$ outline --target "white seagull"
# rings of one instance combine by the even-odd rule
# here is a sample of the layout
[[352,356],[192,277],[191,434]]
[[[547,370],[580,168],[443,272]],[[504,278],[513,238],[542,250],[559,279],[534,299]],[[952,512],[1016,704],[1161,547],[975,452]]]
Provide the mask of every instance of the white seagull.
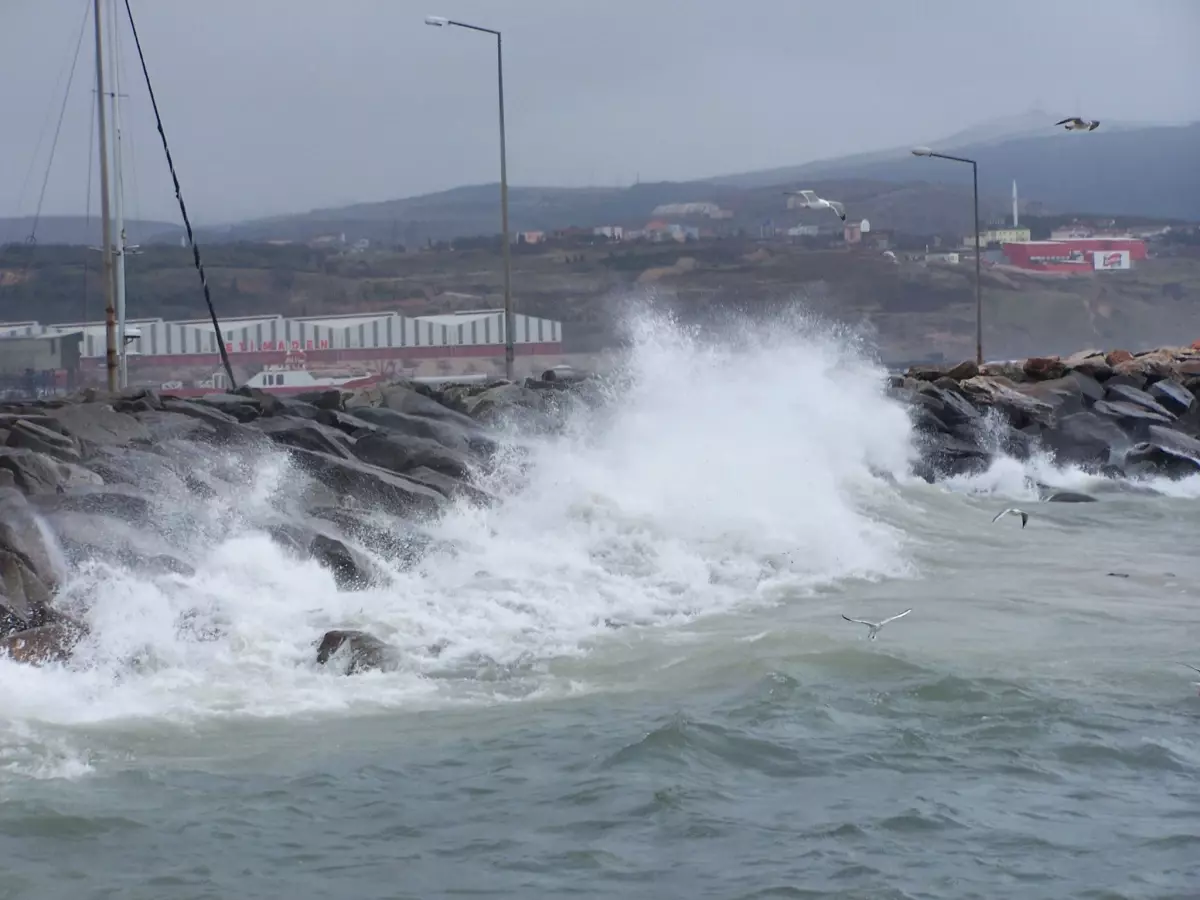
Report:
[[885,619],[879,622],[872,622],[860,619],[852,618],[842,614],[842,618],[849,622],[865,625],[869,628],[868,637],[871,640],[875,640],[879,631],[884,625],[901,618],[912,612],[911,608],[899,614]]
[[1019,515],[1021,519],[1021,525],[1022,529],[1025,527],[1029,516],[1025,511],[1015,508],[1008,508],[998,513],[992,520],[993,524],[1005,515]]
[[[1191,665],[1186,663],[1179,663],[1194,671],[1200,674],[1200,668]],[[1194,687],[1200,688],[1200,682],[1192,682]],[[1197,692],[1200,694],[1200,691]]]
[[846,219],[845,208],[841,202],[819,198],[813,190],[801,190],[799,191],[784,191],[786,195],[802,198],[800,205],[812,209],[831,209],[844,223]]
[[1057,126],[1064,126],[1066,130],[1081,130],[1092,131],[1099,127],[1101,121],[1097,120],[1085,120],[1079,117],[1068,117],[1054,124]]

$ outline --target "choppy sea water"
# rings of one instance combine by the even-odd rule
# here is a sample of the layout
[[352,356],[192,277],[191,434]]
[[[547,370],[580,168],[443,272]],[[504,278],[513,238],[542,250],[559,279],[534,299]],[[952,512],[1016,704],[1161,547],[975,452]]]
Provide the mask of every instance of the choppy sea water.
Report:
[[[0,665],[0,896],[40,898],[829,897],[910,898],[1194,897],[1200,888],[1200,697],[1182,660],[1200,666],[1196,482],[1115,485],[1038,459],[933,486],[905,477],[912,441],[904,411],[882,397],[880,372],[843,336],[796,322],[724,347],[705,346],[663,320],[640,319],[618,400],[557,438],[524,439],[528,468],[502,467],[491,485],[506,498],[492,510],[454,509],[431,529],[445,543],[386,589],[339,594],[328,572],[290,558],[255,527],[258,515],[300,489],[282,456],[244,461],[245,487],[183,511],[165,490],[159,527],[190,549],[201,573],[192,579],[96,566],[73,570],[67,593],[87,601],[92,632],[73,668]],[[400,672],[339,676],[313,666],[313,641],[334,626],[367,628],[406,652]],[[1094,493],[1096,504],[1041,504],[1033,482]],[[912,607],[873,641],[840,614],[876,620]],[[1028,524],[990,517],[1013,502],[1032,513]]]

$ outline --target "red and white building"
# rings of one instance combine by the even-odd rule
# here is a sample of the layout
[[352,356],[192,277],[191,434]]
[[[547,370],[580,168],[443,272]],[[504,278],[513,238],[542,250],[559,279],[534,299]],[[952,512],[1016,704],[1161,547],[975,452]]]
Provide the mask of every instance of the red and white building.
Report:
[[1129,237],[1088,237],[1043,241],[1005,242],[1001,246],[1002,252],[1008,265],[1031,271],[1082,274],[1101,271],[1129,270],[1134,262],[1145,260],[1147,256],[1145,240]]
[[[244,379],[301,354],[310,368],[349,367],[384,374],[399,373],[419,367],[425,361],[457,363],[459,369],[474,360],[487,366],[503,361],[505,343],[503,310],[487,310],[413,317],[387,312],[287,318],[277,315],[220,319],[221,335],[232,364]],[[208,319],[165,322],[161,319],[134,319],[126,321],[130,383],[187,382],[217,372],[222,366],[217,335]],[[85,381],[104,379],[106,328],[102,321],[45,325],[35,322],[0,323],[0,336],[51,337],[62,334],[81,334],[80,373]],[[557,356],[562,354],[562,322],[514,313],[514,349],[518,360],[523,356]]]

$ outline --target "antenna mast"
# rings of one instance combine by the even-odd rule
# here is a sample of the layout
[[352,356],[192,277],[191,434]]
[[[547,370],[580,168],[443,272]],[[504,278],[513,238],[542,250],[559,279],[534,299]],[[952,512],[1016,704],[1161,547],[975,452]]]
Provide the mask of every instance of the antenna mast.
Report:
[[102,0],[93,0],[93,13],[95,29],[98,131],[99,141],[102,231],[102,255],[106,308],[106,359],[107,385],[109,392],[116,392],[118,383],[118,365],[116,336],[116,312],[114,304],[113,266],[108,171],[108,145],[105,103],[104,68],[104,46],[102,32]]

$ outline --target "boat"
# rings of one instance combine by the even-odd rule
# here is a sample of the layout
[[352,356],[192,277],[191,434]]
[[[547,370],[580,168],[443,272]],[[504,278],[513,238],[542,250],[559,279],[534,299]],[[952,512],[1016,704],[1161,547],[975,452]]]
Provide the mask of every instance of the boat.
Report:
[[[287,354],[282,364],[267,365],[242,386],[275,395],[292,395],[333,389],[342,390],[353,390],[377,384],[384,379],[381,374],[355,367],[331,367],[309,368],[304,351],[292,351]],[[216,372],[212,377],[185,387],[179,382],[164,383],[161,388],[161,394],[180,397],[194,397],[228,390],[224,372]]]

